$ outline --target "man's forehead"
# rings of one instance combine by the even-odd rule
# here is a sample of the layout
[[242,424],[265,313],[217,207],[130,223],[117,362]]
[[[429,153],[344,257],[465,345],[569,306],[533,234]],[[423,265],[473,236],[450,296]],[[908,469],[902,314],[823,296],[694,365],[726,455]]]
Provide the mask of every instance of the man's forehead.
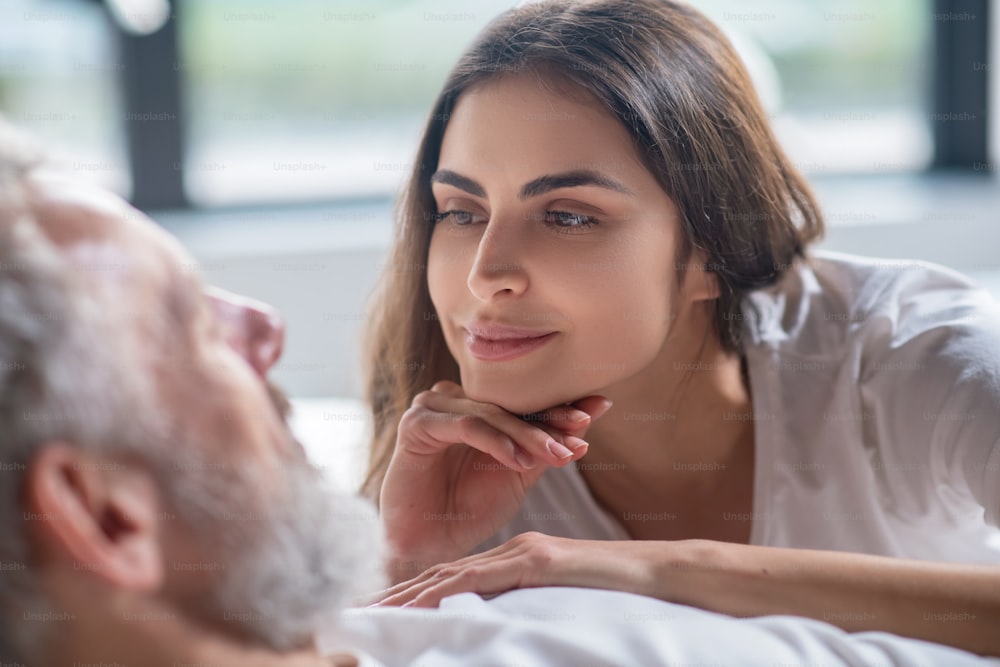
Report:
[[129,208],[120,198],[82,182],[55,172],[40,169],[33,172],[27,182],[28,203],[39,226],[54,243],[61,246],[71,244],[83,239],[112,238],[121,234],[128,223],[137,220],[141,214]]
[[109,275],[128,274],[132,280],[144,275],[170,283],[182,277],[189,281],[196,272],[190,255],[170,236],[144,215],[115,195],[57,173],[32,173],[28,189],[29,205],[42,232],[72,260],[83,268],[104,268]]

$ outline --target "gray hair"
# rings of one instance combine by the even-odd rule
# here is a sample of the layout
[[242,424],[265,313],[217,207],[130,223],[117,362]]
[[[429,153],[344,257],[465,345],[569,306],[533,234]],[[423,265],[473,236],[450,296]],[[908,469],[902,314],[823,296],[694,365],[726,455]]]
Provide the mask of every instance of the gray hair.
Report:
[[28,203],[26,179],[40,163],[40,153],[0,119],[0,562],[4,565],[0,578],[0,658],[24,660],[31,646],[45,636],[46,604],[39,594],[26,534],[27,523],[35,518],[23,506],[23,484],[27,467],[42,444],[61,439],[93,452],[108,451],[134,436],[134,425],[123,424],[122,415],[141,415],[135,404],[146,394],[124,370],[130,365],[121,358],[130,352],[128,340],[108,321],[105,297],[93,288],[93,279],[74,267],[39,228]]

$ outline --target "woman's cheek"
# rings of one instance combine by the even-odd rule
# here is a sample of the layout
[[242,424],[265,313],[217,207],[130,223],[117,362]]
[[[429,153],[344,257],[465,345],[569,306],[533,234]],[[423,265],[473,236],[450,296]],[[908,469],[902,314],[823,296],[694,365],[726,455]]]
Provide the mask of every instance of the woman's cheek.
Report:
[[564,312],[573,320],[571,338],[568,342],[564,368],[554,371],[552,378],[562,385],[562,392],[576,398],[598,391],[634,375],[653,362],[660,352],[671,326],[669,286],[657,281],[655,272],[643,270],[634,264],[615,264],[606,260],[583,272],[578,264],[572,283],[575,287],[573,296],[566,295],[565,299],[575,301],[575,308]]
[[433,233],[428,253],[427,270],[428,291],[436,312],[424,314],[427,319],[437,321],[441,324],[462,302],[467,283],[466,262],[460,248],[454,247],[455,243],[449,243],[449,239]]
[[635,301],[621,300],[599,318],[593,320],[586,328],[586,341],[582,347],[587,349],[578,353],[578,360],[575,364],[576,373],[580,376],[580,382],[594,390],[614,384],[634,375],[653,362],[661,351],[669,329],[668,317],[665,313],[643,308],[635,308]]

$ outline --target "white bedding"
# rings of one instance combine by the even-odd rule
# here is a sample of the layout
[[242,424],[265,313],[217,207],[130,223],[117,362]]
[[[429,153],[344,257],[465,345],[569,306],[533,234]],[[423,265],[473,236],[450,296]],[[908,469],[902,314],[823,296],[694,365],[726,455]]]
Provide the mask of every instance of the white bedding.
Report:
[[439,610],[388,608],[349,609],[338,627],[319,639],[320,649],[325,653],[351,651],[362,657],[364,667],[404,665],[410,667],[519,667],[553,665],[573,667],[693,666],[830,667],[850,666],[961,667],[968,665],[1000,665],[1000,659],[986,659],[948,647],[880,632],[848,634],[829,624],[796,617],[780,616],[740,619],[622,592],[563,587],[516,590],[487,600],[469,592],[444,599]]

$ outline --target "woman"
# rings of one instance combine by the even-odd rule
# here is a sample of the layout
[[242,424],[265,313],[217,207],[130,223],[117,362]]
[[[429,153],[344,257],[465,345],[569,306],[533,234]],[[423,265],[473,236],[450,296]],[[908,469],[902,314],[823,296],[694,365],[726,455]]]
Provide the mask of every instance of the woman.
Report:
[[806,251],[822,231],[821,217],[808,186],[779,148],[742,64],[718,29],[692,8],[669,0],[556,2],[523,5],[494,20],[456,65],[433,109],[402,204],[397,239],[372,323],[370,392],[376,431],[365,492],[378,500],[395,557],[392,575],[399,584],[384,595],[384,604],[434,605],[445,595],[469,590],[484,594],[537,585],[589,586],[631,591],[735,615],[796,614],[825,620],[849,630],[877,629],[1000,655],[1000,421],[993,415],[1000,398],[1000,313],[986,293],[944,268]]

